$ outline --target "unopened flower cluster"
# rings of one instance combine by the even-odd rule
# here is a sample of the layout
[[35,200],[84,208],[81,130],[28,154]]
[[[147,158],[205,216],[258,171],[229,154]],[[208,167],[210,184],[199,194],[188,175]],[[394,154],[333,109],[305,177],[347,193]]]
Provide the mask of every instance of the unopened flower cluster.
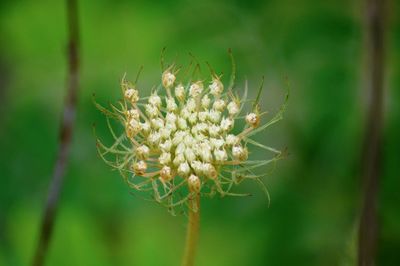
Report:
[[[161,74],[161,86],[158,90],[154,90],[149,97],[143,97],[135,84],[129,82],[124,78],[121,83],[123,98],[120,108],[113,108],[124,127],[125,134],[121,137],[115,136],[116,143],[110,148],[103,146],[106,150],[102,155],[106,153],[114,153],[117,157],[116,163],[112,165],[119,169],[129,184],[137,190],[151,191],[155,199],[171,207],[184,203],[195,194],[214,194],[229,195],[232,184],[240,183],[235,171],[236,167],[246,167],[249,154],[247,144],[250,133],[260,126],[260,114],[256,108],[244,114],[240,115],[243,105],[239,97],[232,92],[231,88],[225,88],[219,76],[212,72],[210,81],[195,80],[185,84],[177,80],[177,71],[171,66]],[[236,124],[240,124],[241,130],[235,129]],[[122,142],[128,138],[129,144]]]

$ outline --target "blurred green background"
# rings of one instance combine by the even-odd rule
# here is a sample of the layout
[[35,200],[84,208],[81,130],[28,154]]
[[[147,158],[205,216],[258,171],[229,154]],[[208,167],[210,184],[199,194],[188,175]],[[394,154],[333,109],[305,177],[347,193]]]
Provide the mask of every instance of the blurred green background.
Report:
[[[160,1],[137,1],[85,0],[79,2],[82,65],[78,112],[71,156],[61,200],[53,239],[49,250],[48,265],[178,265],[182,254],[186,225],[184,216],[173,217],[163,207],[133,196],[117,172],[111,170],[97,157],[91,123],[96,123],[99,136],[108,136],[104,118],[91,103],[91,94],[96,93],[99,102],[115,101],[120,98],[119,81],[124,72],[133,80],[141,64],[145,67],[139,84],[146,95],[160,79],[160,52],[166,45],[168,61],[189,62],[188,52],[192,52],[201,61],[209,61],[218,72],[229,73],[230,65],[227,49],[232,47],[237,63],[239,89],[248,79],[253,97],[263,74],[266,78],[261,107],[271,115],[278,110],[286,94],[285,76],[292,84],[290,101],[284,120],[258,137],[264,142],[279,149],[287,147],[290,154],[265,181],[272,197],[271,206],[267,208],[266,199],[257,185],[250,183],[239,190],[255,192],[252,197],[207,199],[202,202],[201,236],[196,265],[354,265],[361,191],[359,170],[367,98],[365,65],[364,1],[271,0],[265,1]],[[38,228],[57,149],[58,130],[65,92],[66,66],[66,13],[64,1],[2,1],[0,8],[0,265],[29,265],[38,235]],[[380,225],[378,265],[400,265],[400,187],[398,165],[400,161],[400,66],[400,2],[390,1],[388,10],[385,113],[383,174],[381,178],[379,213]]]

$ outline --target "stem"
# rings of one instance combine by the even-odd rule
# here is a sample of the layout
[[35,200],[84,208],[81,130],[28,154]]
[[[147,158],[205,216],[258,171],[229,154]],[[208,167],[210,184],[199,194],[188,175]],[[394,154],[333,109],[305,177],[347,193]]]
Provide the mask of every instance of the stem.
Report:
[[363,151],[363,159],[361,172],[363,184],[363,200],[359,227],[358,252],[358,265],[363,266],[375,265],[375,259],[378,243],[378,196],[380,179],[382,174],[382,144],[383,140],[382,133],[383,129],[384,91],[384,63],[385,51],[384,32],[385,28],[384,21],[385,15],[384,0],[367,0],[367,17],[368,55],[369,65],[368,73],[370,96],[364,140]]
[[66,0],[67,10],[67,18],[69,35],[68,40],[68,59],[67,94],[60,129],[60,144],[49,189],[41,224],[38,241],[34,257],[32,263],[33,266],[39,266],[44,265],[50,241],[52,236],[60,194],[63,186],[64,177],[67,165],[72,138],[76,110],[79,82],[79,33],[77,0]]
[[189,210],[188,225],[186,239],[185,250],[182,263],[182,266],[193,266],[194,264],[195,257],[197,246],[199,229],[200,211],[200,198],[197,194],[194,199],[189,200],[189,204],[193,205]]

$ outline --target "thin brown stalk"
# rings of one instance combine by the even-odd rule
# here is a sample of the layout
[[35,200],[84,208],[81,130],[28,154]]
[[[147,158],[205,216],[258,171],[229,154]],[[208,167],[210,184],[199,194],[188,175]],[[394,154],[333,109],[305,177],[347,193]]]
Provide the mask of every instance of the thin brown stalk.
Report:
[[51,183],[49,189],[41,224],[38,242],[33,260],[32,265],[37,266],[44,265],[48,248],[52,235],[56,214],[60,194],[63,184],[65,172],[68,160],[75,118],[79,80],[79,34],[78,19],[77,0],[66,0],[67,9],[68,31],[68,62],[67,85],[67,92],[60,129],[59,149],[55,163]]
[[384,83],[384,58],[385,54],[384,37],[384,0],[367,0],[367,6],[366,23],[368,47],[367,51],[368,61],[368,84],[370,92],[370,98],[369,107],[367,113],[367,119],[364,139],[363,152],[363,157],[361,173],[363,185],[363,199],[359,230],[358,249],[358,265],[363,266],[375,265],[375,259],[377,247],[378,233],[378,223],[377,214],[379,183],[379,179],[381,174],[382,150],[383,105]]

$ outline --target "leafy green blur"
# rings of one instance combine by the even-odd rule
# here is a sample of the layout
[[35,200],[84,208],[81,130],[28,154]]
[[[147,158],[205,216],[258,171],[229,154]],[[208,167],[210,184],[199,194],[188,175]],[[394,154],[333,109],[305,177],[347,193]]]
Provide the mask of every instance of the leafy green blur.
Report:
[[[291,82],[291,94],[284,120],[257,137],[263,142],[280,149],[288,147],[289,157],[279,162],[275,171],[265,179],[273,201],[268,209],[265,196],[256,184],[249,183],[239,190],[253,193],[252,197],[202,200],[201,235],[197,265],[354,265],[361,189],[359,173],[361,149],[368,95],[366,88],[363,1],[274,0],[262,1],[188,1],[126,1],[79,1],[81,34],[81,84],[77,119],[71,156],[47,265],[178,265],[182,254],[185,232],[185,216],[173,217],[161,206],[134,196],[117,173],[105,165],[97,156],[91,124],[96,123],[97,133],[106,140],[109,136],[104,118],[91,102],[93,92],[99,102],[117,101],[120,97],[119,80],[125,72],[133,80],[141,64],[145,67],[139,83],[144,95],[160,80],[160,51],[167,46],[167,60],[188,64],[190,51],[202,62],[209,61],[216,71],[225,73],[224,78],[229,76],[230,65],[227,49],[232,48],[237,64],[237,88],[242,88],[247,78],[253,98],[264,75],[265,83],[261,105],[272,116],[282,104],[286,91],[285,76]],[[0,265],[29,265],[38,235],[39,223],[57,149],[58,130],[65,92],[66,66],[66,15],[64,1],[3,1],[0,7]],[[387,74],[385,108],[384,172],[381,178],[379,217],[380,227],[378,265],[400,265],[400,212],[398,206],[400,201],[398,164],[400,160],[400,37],[399,2],[391,1],[387,32]],[[263,156],[262,151],[253,150],[256,156]]]

